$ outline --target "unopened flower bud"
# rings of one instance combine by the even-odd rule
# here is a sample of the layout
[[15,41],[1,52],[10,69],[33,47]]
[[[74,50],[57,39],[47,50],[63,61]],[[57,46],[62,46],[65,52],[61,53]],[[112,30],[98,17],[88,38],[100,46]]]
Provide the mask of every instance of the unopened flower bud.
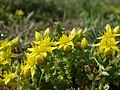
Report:
[[83,30],[81,29],[76,33],[81,36],[82,34],[83,36]]
[[37,55],[36,58],[36,63],[38,64],[42,64],[44,61],[44,57],[41,55]]
[[81,44],[82,48],[86,48],[88,45],[88,40],[84,37],[81,42]]
[[50,33],[50,28],[49,27],[45,30],[44,35],[49,35]]
[[28,77],[32,74],[31,73],[30,69],[26,68],[28,69],[24,69],[24,74],[27,78]]
[[76,44],[76,47],[79,47],[77,48],[81,47],[81,42],[76,42],[75,46]]
[[107,56],[111,54],[112,54],[113,50],[113,49],[109,47],[110,48],[106,48],[104,51],[104,55]]
[[69,45],[65,45],[63,48],[63,51],[68,52],[70,50],[70,46]]
[[35,35],[36,40],[38,40],[38,41],[42,39],[42,35],[38,32],[36,30]]
[[120,26],[117,26],[113,29],[113,33],[116,34],[120,34]]

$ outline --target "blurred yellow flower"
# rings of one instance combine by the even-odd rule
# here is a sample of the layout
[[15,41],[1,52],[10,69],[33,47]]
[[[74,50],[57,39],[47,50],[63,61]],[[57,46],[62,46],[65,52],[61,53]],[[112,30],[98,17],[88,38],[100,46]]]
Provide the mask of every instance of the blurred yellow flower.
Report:
[[20,16],[24,15],[24,11],[20,9],[21,10],[16,10],[16,14]]
[[81,36],[82,34],[83,36],[83,29],[81,29],[76,33]]
[[0,42],[0,64],[8,64],[6,63],[11,64],[11,58],[19,56],[19,54],[15,54],[12,52],[14,48],[19,42],[19,41],[18,37],[14,39],[9,42],[8,39],[4,40]]
[[10,72],[9,73],[4,75],[4,81],[6,86],[10,81],[11,80],[15,78],[16,77],[18,76],[14,73]]

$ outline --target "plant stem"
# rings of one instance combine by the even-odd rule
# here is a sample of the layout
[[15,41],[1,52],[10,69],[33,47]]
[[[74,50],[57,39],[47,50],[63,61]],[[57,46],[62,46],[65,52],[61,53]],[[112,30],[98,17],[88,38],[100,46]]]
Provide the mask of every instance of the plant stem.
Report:
[[42,71],[42,73],[40,77],[38,87],[40,86],[41,82],[44,72],[44,70],[40,70]]
[[95,78],[93,74],[92,86],[91,90],[95,90]]

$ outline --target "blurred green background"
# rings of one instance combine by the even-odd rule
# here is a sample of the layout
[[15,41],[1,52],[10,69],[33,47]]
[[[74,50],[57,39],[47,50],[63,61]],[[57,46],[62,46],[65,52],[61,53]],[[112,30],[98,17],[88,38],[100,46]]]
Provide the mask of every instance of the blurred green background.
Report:
[[[7,37],[13,37],[18,36],[26,40],[30,40],[33,36],[34,35],[34,31],[41,31],[49,27],[50,27],[52,31],[53,29],[54,22],[61,22],[64,28],[68,29],[66,30],[70,30],[74,27],[78,29],[80,28],[84,28],[86,32],[87,31],[88,31],[88,35],[94,33],[94,37],[90,37],[93,38],[95,38],[104,28],[106,24],[111,24],[109,25],[114,26],[119,25],[120,21],[120,0],[0,0],[0,39],[3,39]],[[24,13],[24,15],[16,15],[16,10],[22,10]]]

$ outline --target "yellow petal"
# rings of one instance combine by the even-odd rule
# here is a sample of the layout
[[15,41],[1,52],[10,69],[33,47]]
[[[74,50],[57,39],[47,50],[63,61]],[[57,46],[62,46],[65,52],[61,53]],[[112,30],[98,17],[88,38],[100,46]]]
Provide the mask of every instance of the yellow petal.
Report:
[[53,50],[57,48],[58,47],[46,47],[46,51],[52,53]]
[[113,29],[113,33],[116,34],[120,34],[120,26],[117,26]]
[[111,46],[112,49],[119,51],[118,47],[114,46]]
[[58,47],[58,49],[62,48],[64,45],[65,44],[60,44]]
[[77,29],[73,28],[70,34],[72,34],[70,35],[76,34],[76,30]]
[[69,45],[74,46],[73,42],[71,41],[68,43],[66,44]]
[[106,27],[106,31],[111,32],[112,30],[109,24],[107,24]]
[[46,54],[48,53],[44,52],[40,54],[43,55],[45,57],[48,55]]
[[43,35],[42,37],[42,33],[41,35],[40,33],[36,31],[35,34],[36,41],[37,39],[38,41],[42,39]]
[[20,54],[16,54],[12,53],[10,57],[18,57],[19,55]]
[[19,38],[17,37],[15,38],[11,41],[7,44],[9,45],[17,45],[19,42]]
[[99,46],[101,44],[99,43],[95,44],[91,45],[93,46]]
[[49,27],[45,30],[44,35],[49,35],[50,33],[50,28]]
[[34,66],[32,67],[31,68],[31,75],[33,79],[35,72],[35,66]]
[[104,52],[105,55],[109,55],[112,54],[113,50],[113,49],[109,47],[105,49]]
[[34,51],[34,48],[28,48],[28,51]]
[[50,42],[50,46],[51,45],[55,46],[59,44],[59,42]]

